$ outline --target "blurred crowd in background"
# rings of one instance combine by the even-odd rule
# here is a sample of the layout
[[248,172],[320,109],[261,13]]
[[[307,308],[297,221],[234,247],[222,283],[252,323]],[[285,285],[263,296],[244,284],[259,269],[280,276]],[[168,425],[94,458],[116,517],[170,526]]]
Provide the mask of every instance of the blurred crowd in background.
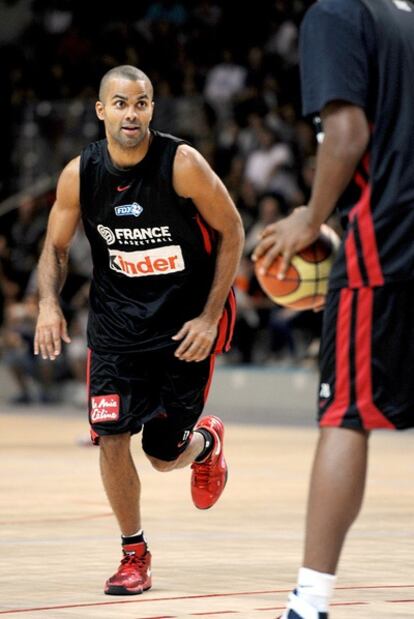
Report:
[[319,313],[294,311],[277,307],[261,292],[249,257],[264,227],[308,200],[313,179],[316,147],[313,126],[301,117],[298,60],[298,27],[309,2],[301,0],[262,0],[255,5],[207,0],[172,0],[102,3],[89,0],[87,10],[80,0],[3,0],[0,5],[0,55],[3,87],[0,94],[0,109],[3,122],[0,149],[0,287],[1,361],[16,382],[15,403],[54,402],[63,396],[62,384],[69,384],[74,400],[79,389],[83,395],[86,358],[85,330],[91,265],[88,245],[80,228],[71,249],[69,276],[61,296],[72,339],[63,356],[53,363],[33,357],[32,341],[37,309],[36,268],[59,170],[89,142],[104,136],[93,111],[99,82],[105,72],[118,64],[132,64],[147,72],[156,89],[153,128],[180,136],[199,149],[225,183],[243,219],[246,232],[246,247],[235,286],[238,303],[238,313],[233,350],[223,362],[249,364],[312,363],[317,353],[321,317]]

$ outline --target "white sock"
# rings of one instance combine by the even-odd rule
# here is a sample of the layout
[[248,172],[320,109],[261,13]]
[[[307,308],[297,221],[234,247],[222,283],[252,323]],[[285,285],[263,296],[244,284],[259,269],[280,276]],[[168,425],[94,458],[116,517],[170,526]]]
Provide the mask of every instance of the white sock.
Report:
[[336,579],[335,575],[320,572],[310,569],[301,567],[298,574],[297,596],[318,610],[318,612],[327,612],[335,584]]

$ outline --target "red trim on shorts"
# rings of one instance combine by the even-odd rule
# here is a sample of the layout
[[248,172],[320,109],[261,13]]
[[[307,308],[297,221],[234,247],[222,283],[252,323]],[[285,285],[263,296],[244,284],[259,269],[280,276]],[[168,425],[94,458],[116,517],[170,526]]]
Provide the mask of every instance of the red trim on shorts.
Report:
[[350,345],[351,329],[352,307],[353,291],[349,289],[341,289],[336,326],[336,364],[335,395],[334,400],[324,413],[320,422],[320,427],[329,426],[340,426],[344,416],[348,408],[350,400]]
[[227,332],[229,323],[228,316],[228,311],[227,306],[224,310],[219,322],[218,329],[218,333],[216,341],[216,344],[214,352],[219,353],[225,350]]
[[372,336],[373,299],[374,291],[370,288],[362,288],[358,293],[358,301],[356,313],[356,339],[355,372],[357,407],[362,419],[364,429],[376,429],[380,428],[395,429],[395,427],[383,414],[376,406],[373,401],[372,384]]
[[221,317],[218,326],[218,332],[214,352],[216,353],[227,352],[230,348],[233,335],[236,318],[236,304],[235,295],[233,290],[231,288]]
[[204,222],[199,214],[195,215],[195,220],[199,227],[201,231],[203,239],[203,242],[206,253],[210,255],[212,252],[212,242],[210,236],[209,230],[205,222]]
[[205,387],[203,397],[204,404],[206,403],[210,389],[214,371],[216,356],[214,353],[210,355],[210,360],[209,375],[208,380]]

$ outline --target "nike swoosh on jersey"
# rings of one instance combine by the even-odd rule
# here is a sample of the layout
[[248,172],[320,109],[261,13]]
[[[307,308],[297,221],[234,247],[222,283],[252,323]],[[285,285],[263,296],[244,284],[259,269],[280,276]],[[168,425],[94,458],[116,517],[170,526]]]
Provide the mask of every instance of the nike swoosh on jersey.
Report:
[[130,187],[130,184],[125,186],[120,186],[120,185],[116,188],[118,192],[122,192],[126,190]]

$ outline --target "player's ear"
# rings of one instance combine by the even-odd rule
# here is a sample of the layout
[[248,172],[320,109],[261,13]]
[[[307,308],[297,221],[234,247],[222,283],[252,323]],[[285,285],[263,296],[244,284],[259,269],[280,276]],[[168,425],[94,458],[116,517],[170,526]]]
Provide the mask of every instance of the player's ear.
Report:
[[99,120],[104,120],[104,105],[101,101],[97,101],[95,105],[95,108],[96,114]]
[[150,121],[152,120],[154,111],[155,103],[154,101],[151,101],[151,114]]

